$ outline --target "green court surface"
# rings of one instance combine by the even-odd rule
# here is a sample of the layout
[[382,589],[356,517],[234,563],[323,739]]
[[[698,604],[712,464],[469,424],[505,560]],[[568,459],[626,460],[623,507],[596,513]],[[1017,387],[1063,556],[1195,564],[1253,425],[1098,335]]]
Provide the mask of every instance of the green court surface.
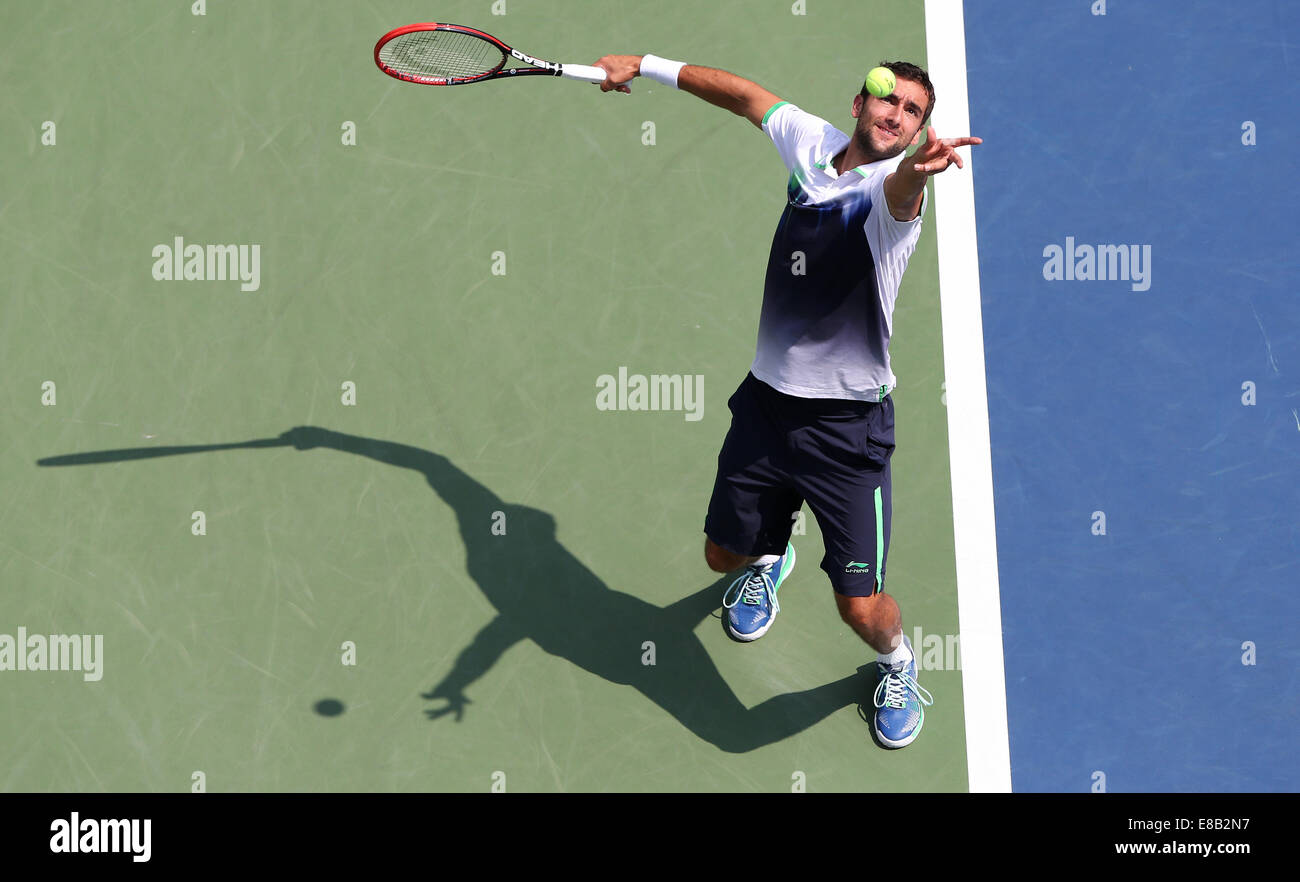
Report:
[[[535,79],[439,89],[398,83],[376,70],[370,52],[381,33],[414,20],[476,25],[541,58],[587,63],[608,52],[652,52],[737,72],[845,128],[861,76],[882,58],[926,61],[921,4],[809,0],[802,16],[787,2],[548,2],[440,2],[209,0],[203,17],[179,0],[7,4],[0,10],[5,128],[0,133],[0,262],[4,263],[0,633],[103,634],[102,680],[71,671],[0,671],[0,789],[11,791],[187,791],[200,771],[209,791],[489,791],[696,791],[926,791],[967,789],[961,672],[934,651],[920,679],[936,698],[918,742],[896,753],[876,747],[858,705],[871,709],[870,650],[838,619],[811,516],[772,632],[752,646],[729,641],[717,617],[726,584],[704,566],[702,526],[732,393],[751,363],[769,241],[784,203],[786,174],[767,137],[738,117],[643,79],[625,96],[575,82]],[[951,642],[958,628],[933,205],[894,313],[898,445],[888,587],[901,601],[906,633]],[[154,249],[184,243],[260,245],[260,281],[156,281]],[[702,411],[599,411],[597,378],[620,372],[703,377]],[[169,452],[270,439],[279,443]]]

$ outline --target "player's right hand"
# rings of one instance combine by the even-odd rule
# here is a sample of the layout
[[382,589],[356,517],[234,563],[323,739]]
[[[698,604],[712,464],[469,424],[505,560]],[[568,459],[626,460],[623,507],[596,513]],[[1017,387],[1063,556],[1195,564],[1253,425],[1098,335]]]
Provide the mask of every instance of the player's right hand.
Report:
[[278,439],[292,445],[298,450],[308,450],[320,446],[323,430],[315,427],[307,426],[298,426],[281,434]]
[[594,66],[603,68],[607,74],[607,79],[599,85],[603,92],[616,91],[630,93],[630,82],[639,74],[641,57],[636,55],[607,55],[594,62]]

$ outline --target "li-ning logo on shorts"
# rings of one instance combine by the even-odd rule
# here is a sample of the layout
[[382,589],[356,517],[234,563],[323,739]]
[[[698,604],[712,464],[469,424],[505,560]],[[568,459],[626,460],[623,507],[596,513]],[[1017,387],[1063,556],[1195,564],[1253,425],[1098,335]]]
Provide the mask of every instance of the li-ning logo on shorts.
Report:
[[845,574],[868,574],[870,571],[870,564],[857,562],[854,561],[849,563],[845,568]]

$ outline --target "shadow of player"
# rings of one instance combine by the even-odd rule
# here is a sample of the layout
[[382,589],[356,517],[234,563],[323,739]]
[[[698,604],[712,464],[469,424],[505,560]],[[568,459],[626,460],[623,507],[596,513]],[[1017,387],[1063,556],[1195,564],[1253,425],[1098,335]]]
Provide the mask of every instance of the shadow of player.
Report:
[[[470,703],[465,691],[515,643],[525,639],[605,680],[635,688],[701,738],[727,752],[746,752],[801,732],[840,708],[861,702],[871,686],[867,666],[842,679],[807,690],[775,696],[750,709],[743,705],[725,682],[693,629],[718,606],[728,576],[663,608],[610,588],[556,539],[555,519],[544,510],[506,503],[443,456],[424,449],[312,427],[297,427],[276,438],[225,444],[125,449],[39,459],[41,466],[80,465],[229,449],[292,446],[299,450],[328,448],[419,472],[456,515],[466,551],[467,571],[498,613],[458,655],[450,672],[423,697],[441,704],[425,711],[430,720],[452,715],[460,721]],[[492,534],[495,512],[505,513],[505,535]],[[645,642],[654,642],[655,665],[642,664]]]

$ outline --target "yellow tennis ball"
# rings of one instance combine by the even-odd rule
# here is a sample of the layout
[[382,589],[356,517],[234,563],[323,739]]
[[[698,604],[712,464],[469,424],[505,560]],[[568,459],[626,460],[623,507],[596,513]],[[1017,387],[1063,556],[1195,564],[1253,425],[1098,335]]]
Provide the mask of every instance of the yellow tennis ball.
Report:
[[892,94],[896,86],[896,78],[892,71],[884,67],[875,67],[868,74],[865,80],[865,87],[874,96],[883,98]]

